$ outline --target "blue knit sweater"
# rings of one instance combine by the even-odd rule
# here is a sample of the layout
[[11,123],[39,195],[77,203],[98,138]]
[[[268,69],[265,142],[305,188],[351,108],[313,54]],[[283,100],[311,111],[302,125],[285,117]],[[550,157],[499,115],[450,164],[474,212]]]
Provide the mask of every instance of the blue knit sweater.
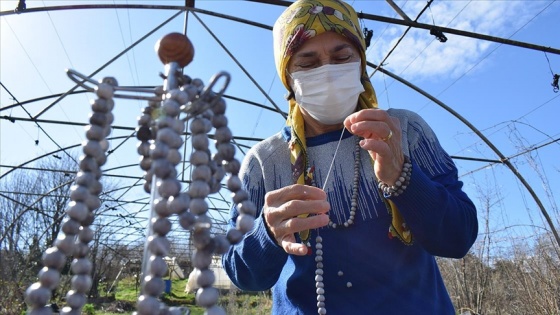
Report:
[[[377,190],[370,155],[362,151],[358,206],[354,224],[347,228],[322,228],[325,298],[327,314],[413,314],[417,315],[454,314],[454,309],[438,269],[435,256],[461,258],[467,253],[477,236],[478,229],[476,208],[462,189],[462,182],[458,181],[456,167],[424,120],[415,113],[405,110],[390,109],[388,113],[401,121],[403,152],[411,158],[413,166],[410,184],[403,194],[393,198],[413,235],[413,245],[406,245],[399,240],[388,236],[391,217]],[[247,154],[243,162],[240,174],[244,187],[259,210],[254,227],[239,244],[232,246],[222,259],[225,270],[236,286],[245,291],[260,291],[272,289],[273,301],[273,314],[317,314],[315,280],[315,255],[305,256],[288,255],[268,234],[261,213],[266,192],[292,184],[288,142],[290,133],[287,129],[255,145]],[[349,214],[354,163],[354,136],[345,132],[325,189],[331,206],[329,214],[333,222],[345,222]],[[307,139],[310,164],[315,166],[315,183],[322,188],[342,130],[340,130]],[[230,223],[233,227],[238,213],[235,206],[231,209]],[[315,231],[312,231],[311,241],[313,249]]]

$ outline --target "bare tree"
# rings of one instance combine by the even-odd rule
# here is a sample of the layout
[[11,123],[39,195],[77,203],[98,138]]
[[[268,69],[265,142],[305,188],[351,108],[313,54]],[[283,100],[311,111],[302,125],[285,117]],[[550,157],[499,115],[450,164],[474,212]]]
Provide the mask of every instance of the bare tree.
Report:
[[[3,250],[2,273],[2,279],[6,281],[6,285],[0,286],[0,294],[6,293],[9,298],[6,308],[9,310],[21,308],[26,285],[34,278],[41,267],[40,262],[41,256],[46,244],[50,243],[59,231],[52,228],[53,220],[63,214],[65,205],[60,204],[65,200],[61,194],[65,193],[65,187],[71,182],[67,179],[58,182],[54,187],[47,187],[57,178],[49,178],[52,174],[48,172],[33,172],[25,170],[19,170],[12,173],[8,180],[3,180],[0,184],[2,195],[0,199],[0,206],[2,210],[2,233],[0,237],[0,243]],[[5,290],[10,292],[1,292]]]
[[[0,262],[2,267],[0,273],[0,292],[3,302],[0,310],[1,314],[20,314],[25,307],[24,302],[24,293],[28,286],[36,281],[38,273],[42,267],[41,258],[45,250],[53,245],[60,232],[62,221],[65,217],[68,204],[70,200],[70,188],[73,184],[78,167],[75,159],[69,156],[64,156],[60,159],[43,160],[31,170],[16,170],[0,181]],[[96,268],[93,276],[95,284],[92,288],[90,295],[97,296],[97,284],[102,274],[106,274],[113,262],[105,253],[112,251],[106,244],[115,244],[112,240],[111,226],[103,224],[104,216],[98,216],[92,227],[96,230],[96,236],[90,251],[90,258],[95,267],[100,266],[104,268],[100,270]],[[72,258],[68,257],[66,266],[61,273],[61,282],[58,288],[53,291],[52,300],[54,301],[65,295],[70,279],[70,262]],[[111,196],[105,195],[102,203],[112,205]],[[111,188],[107,185],[106,189]]]

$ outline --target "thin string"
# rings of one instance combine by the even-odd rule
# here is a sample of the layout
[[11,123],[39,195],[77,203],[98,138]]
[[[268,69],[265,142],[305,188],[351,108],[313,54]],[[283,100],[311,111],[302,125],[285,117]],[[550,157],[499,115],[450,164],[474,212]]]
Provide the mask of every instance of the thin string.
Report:
[[554,76],[554,74],[550,61],[546,52],[545,50],[544,53],[544,54],[548,64],[551,74]]
[[[326,308],[324,294],[324,284],[321,278],[319,281],[316,277],[317,295],[317,299],[318,303],[317,305],[319,314],[326,314]],[[317,262],[316,271],[317,276],[320,269],[322,274],[323,269],[322,260],[322,254],[323,249],[322,244],[322,239],[320,235],[320,229],[316,229],[317,237],[316,236],[316,264]],[[341,141],[344,134],[345,128],[343,128],[334,153],[333,157],[322,188],[324,190],[328,182],[329,177],[333,167],[336,156],[338,152]],[[321,260],[317,260],[320,256]],[[323,290],[323,292],[319,292],[319,290]],[[318,299],[322,296],[322,300]]]
[[333,167],[336,156],[339,149],[340,144],[345,130],[343,127],[341,135],[337,144],[337,146],[335,150],[334,155],[332,160],[326,177],[322,188],[324,190],[328,182],[328,179]]

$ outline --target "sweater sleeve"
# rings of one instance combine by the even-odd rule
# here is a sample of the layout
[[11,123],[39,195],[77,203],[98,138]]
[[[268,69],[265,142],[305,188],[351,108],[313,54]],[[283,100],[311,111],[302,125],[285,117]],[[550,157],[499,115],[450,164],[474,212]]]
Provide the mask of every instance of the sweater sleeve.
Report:
[[463,183],[459,181],[457,169],[451,158],[443,149],[434,133],[425,121],[416,114],[409,111],[404,122],[401,117],[401,125],[403,129],[403,141],[408,141],[404,145],[412,161],[412,172],[410,182],[406,190],[402,194],[390,199],[396,204],[412,233],[415,242],[417,242],[433,255],[445,257],[460,258],[467,254],[476,239],[478,232],[477,210],[472,201],[462,189]]
[[[239,175],[242,181],[244,190],[248,192],[250,200],[252,200],[258,209],[253,229],[247,233],[239,243],[231,246],[226,254],[222,258],[222,264],[231,280],[238,288],[248,291],[263,291],[271,288],[277,281],[288,256],[285,252],[270,236],[267,230],[262,213],[265,191],[261,167],[258,159],[253,156],[250,151],[244,160]],[[230,212],[229,229],[235,228],[235,223],[239,214],[236,205],[232,205]]]

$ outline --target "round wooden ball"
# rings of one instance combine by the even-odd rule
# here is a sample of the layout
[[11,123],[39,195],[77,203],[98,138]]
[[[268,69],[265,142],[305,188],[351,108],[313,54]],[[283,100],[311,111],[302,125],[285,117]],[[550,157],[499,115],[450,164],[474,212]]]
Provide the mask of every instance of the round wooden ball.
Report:
[[180,67],[184,67],[190,63],[193,59],[194,55],[194,48],[191,42],[184,34],[180,33],[170,33],[161,38],[155,45],[155,49],[157,53],[159,58],[163,64],[167,64],[171,62],[177,62]]

